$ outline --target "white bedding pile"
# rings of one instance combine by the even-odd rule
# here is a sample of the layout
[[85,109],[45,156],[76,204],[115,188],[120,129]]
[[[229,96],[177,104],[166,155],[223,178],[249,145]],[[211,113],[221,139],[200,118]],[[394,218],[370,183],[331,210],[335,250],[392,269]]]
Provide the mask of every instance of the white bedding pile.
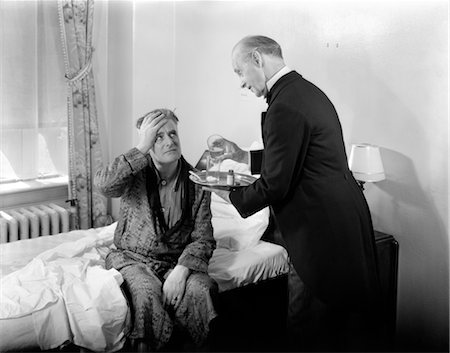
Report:
[[[35,332],[41,349],[54,349],[67,341],[94,351],[114,351],[122,348],[128,316],[128,306],[120,288],[122,281],[120,273],[113,269],[107,271],[104,267],[104,257],[112,243],[114,229],[116,223],[97,232],[86,232],[87,235],[77,240],[61,244],[38,255],[24,267],[7,275],[1,279],[0,304],[0,320],[17,319],[31,315]],[[0,341],[7,342],[6,338],[0,332]],[[61,310],[63,305],[66,310]]]

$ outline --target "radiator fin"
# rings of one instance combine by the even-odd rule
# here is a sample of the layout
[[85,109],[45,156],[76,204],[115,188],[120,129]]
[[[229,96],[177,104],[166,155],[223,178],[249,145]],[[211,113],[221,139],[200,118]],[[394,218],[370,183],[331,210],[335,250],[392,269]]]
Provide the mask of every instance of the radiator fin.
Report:
[[46,235],[53,235],[62,232],[68,232],[70,229],[70,211],[54,203],[46,204],[24,207],[16,209],[0,211],[0,243],[4,243],[19,240],[33,238]]

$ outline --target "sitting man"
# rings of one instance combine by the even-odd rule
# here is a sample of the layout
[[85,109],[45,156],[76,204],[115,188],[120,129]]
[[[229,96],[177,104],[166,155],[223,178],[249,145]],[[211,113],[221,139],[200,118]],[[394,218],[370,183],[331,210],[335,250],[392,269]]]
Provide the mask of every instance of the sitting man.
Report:
[[124,290],[130,303],[133,327],[130,336],[138,351],[159,350],[166,347],[176,327],[186,334],[197,347],[204,344],[209,331],[209,323],[217,315],[212,301],[217,292],[217,285],[209,276],[207,272],[209,262],[216,245],[211,224],[210,195],[189,179],[189,172],[192,168],[182,156],[177,127],[178,119],[172,111],[158,108],[136,121],[140,136],[138,146],[117,157],[110,165],[96,172],[95,184],[107,197],[121,197],[120,216],[114,237],[115,248],[106,257],[106,267],[119,270],[124,279]]

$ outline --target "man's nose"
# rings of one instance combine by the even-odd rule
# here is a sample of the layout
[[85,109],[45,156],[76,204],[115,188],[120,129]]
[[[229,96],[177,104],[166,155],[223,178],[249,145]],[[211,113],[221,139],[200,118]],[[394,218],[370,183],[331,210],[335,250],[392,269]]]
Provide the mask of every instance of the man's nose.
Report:
[[240,87],[242,89],[246,88],[246,82],[243,80],[241,80]]
[[174,144],[174,140],[173,139],[170,135],[166,135],[164,139],[164,143],[168,146],[170,146]]

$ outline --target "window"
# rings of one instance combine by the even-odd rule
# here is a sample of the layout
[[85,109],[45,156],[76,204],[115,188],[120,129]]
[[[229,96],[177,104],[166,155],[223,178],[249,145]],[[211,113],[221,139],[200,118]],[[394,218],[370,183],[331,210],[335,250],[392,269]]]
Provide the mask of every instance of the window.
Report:
[[0,184],[54,177],[67,176],[68,165],[66,85],[64,75],[64,63],[60,40],[57,7],[57,1],[0,1],[0,156]]

